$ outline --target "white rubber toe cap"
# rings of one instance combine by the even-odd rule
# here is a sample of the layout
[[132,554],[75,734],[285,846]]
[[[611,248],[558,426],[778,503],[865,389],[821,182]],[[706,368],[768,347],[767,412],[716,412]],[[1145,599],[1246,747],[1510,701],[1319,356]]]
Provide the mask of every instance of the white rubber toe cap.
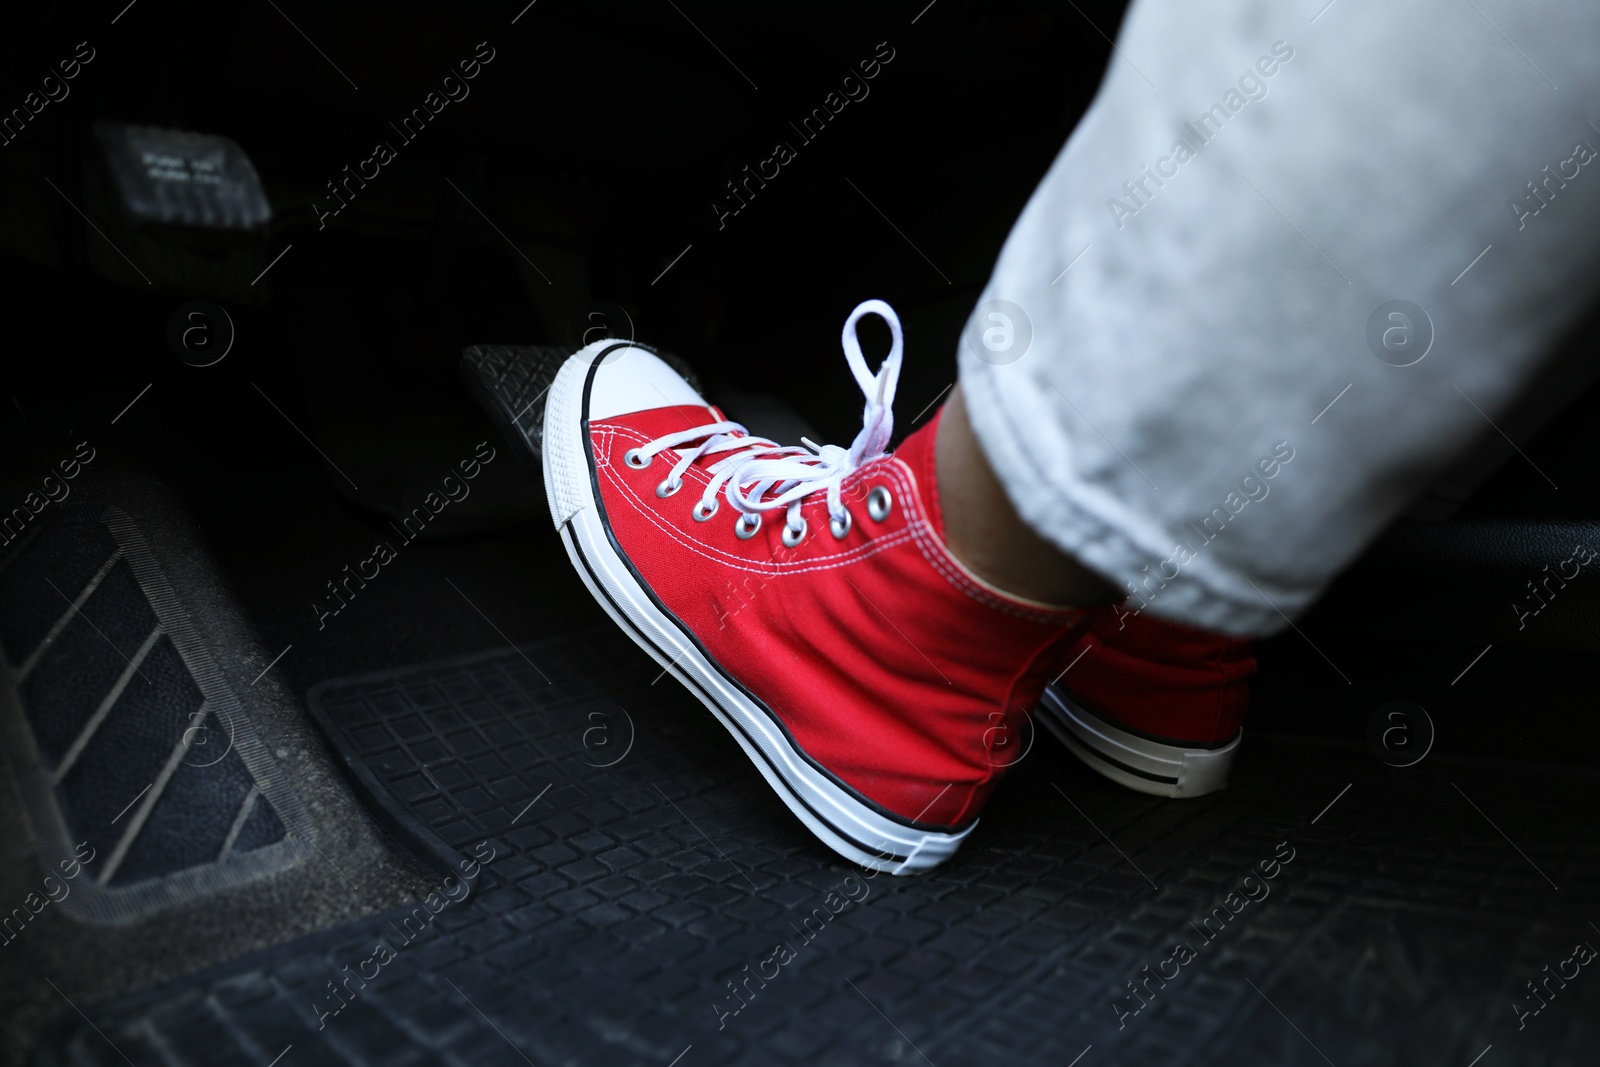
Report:
[[587,417],[592,420],[607,419],[655,408],[683,405],[708,406],[706,402],[684,378],[656,355],[644,349],[631,346],[615,347],[617,342],[609,340],[589,345],[572,358],[587,365],[606,351],[590,390]]

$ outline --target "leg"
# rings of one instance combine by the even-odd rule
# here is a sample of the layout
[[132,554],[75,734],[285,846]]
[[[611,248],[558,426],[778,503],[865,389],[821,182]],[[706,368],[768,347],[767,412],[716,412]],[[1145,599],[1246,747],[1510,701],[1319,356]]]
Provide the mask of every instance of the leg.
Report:
[[[1127,592],[1132,609],[1235,634],[1267,634],[1286,625],[1400,510],[1466,450],[1541,372],[1552,341],[1576,319],[1600,282],[1600,184],[1590,102],[1600,95],[1600,9],[1574,2],[1508,9],[1497,24],[1517,50],[1469,7],[1447,13],[1395,5],[1356,18],[1336,5],[1314,26],[1246,0],[1135,0],[1099,95],[1011,232],[961,350],[962,405],[997,479],[1022,520],[1052,545]],[[1005,300],[1031,319],[1033,345],[1018,359],[984,359],[978,345],[989,300]]]
[[944,405],[939,424],[936,449],[940,501],[945,525],[946,544],[952,554],[979,577],[1015,595],[1043,603],[1087,607],[1120,599],[1121,592],[1045,539],[1023,521],[1007,497],[971,429],[959,384]]

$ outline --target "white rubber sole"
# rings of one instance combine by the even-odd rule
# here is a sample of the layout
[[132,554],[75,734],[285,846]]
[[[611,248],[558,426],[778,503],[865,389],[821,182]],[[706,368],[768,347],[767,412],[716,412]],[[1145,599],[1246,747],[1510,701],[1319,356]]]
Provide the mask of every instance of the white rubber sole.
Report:
[[1047,688],[1038,708],[1038,719],[1081,760],[1100,774],[1138,792],[1169,798],[1196,797],[1224,789],[1242,733],[1220,748],[1204,748],[1157,741],[1122,729],[1078,706],[1055,685]]
[[903,824],[862,802],[813,765],[797,749],[781,726],[712,661],[679,623],[659,607],[614,546],[606,530],[595,494],[584,424],[587,387],[592,364],[610,350],[625,346],[603,340],[578,351],[562,366],[550,388],[545,413],[543,471],[552,518],[575,568],[597,602],[641,648],[699,699],[727,729],[784,803],[822,842],[853,863],[894,874],[909,874],[933,868],[953,854],[977,822],[958,833],[941,833]]

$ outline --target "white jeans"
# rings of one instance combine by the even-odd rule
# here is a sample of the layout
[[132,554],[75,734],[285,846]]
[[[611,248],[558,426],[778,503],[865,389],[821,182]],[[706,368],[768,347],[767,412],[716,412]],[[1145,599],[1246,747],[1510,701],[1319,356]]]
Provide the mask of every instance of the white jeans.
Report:
[[1134,0],[1097,96],[1015,225],[961,342],[960,377],[977,437],[1022,518],[1064,550],[1129,591],[1128,608],[1234,634],[1267,634],[1287,624],[1417,494],[1467,448],[1543,369],[1552,345],[1600,289],[1600,78],[1600,5],[1591,0],[1419,3],[1325,0]]

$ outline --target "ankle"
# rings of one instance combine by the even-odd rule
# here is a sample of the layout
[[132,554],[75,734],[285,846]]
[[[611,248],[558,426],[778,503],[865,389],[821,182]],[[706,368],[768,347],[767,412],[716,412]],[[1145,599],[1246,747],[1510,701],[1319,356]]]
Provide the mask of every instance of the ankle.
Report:
[[968,420],[959,384],[939,414],[934,454],[938,497],[947,551],[978,578],[1013,596],[1046,604],[1086,607],[1112,602],[1120,597],[1115,587],[1043,538],[1021,519],[987,461]]

